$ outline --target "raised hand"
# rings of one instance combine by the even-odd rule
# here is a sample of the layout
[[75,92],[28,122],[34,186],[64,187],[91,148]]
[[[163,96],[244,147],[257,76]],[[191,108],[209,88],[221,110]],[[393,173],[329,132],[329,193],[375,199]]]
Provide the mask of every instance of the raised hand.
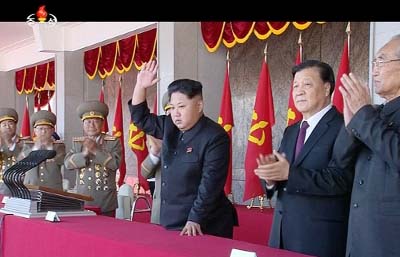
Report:
[[144,63],[142,70],[138,73],[135,87],[134,88],[132,98],[132,104],[134,105],[139,104],[145,101],[146,99],[146,88],[147,88],[157,83],[159,80],[157,77],[158,63],[154,60],[153,60],[148,63]]
[[136,87],[147,88],[157,83],[159,80],[157,77],[158,64],[156,60],[152,60],[149,62],[144,64],[142,69],[141,70],[137,75]]

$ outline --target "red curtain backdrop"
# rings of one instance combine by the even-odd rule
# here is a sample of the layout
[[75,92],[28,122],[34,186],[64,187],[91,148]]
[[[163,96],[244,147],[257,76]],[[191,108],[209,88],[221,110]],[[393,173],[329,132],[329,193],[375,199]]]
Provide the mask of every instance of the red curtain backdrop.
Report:
[[130,70],[133,64],[139,71],[144,63],[149,61],[155,57],[157,44],[157,29],[153,29],[127,38],[84,52],[84,63],[86,72],[89,79],[93,79],[98,74],[103,79],[111,75],[114,71],[116,69],[118,73],[122,74],[122,73]]
[[[231,48],[237,44],[235,43],[242,43],[246,42],[253,32],[258,39],[265,40],[272,34],[276,35],[280,35],[286,31],[290,24],[299,30],[305,30],[313,23],[304,21],[288,22],[284,21],[278,22],[270,22],[266,21],[260,22],[235,22],[225,21],[223,22],[201,22],[201,29],[204,43],[209,52],[215,52],[222,42],[227,48]],[[316,22],[319,24],[323,24],[325,22]]]
[[15,84],[18,94],[31,94],[33,91],[35,95],[35,107],[38,108],[45,106],[49,101],[54,94],[55,86],[55,61],[51,61],[46,63],[37,65],[32,67],[26,68],[16,71],[15,76]]

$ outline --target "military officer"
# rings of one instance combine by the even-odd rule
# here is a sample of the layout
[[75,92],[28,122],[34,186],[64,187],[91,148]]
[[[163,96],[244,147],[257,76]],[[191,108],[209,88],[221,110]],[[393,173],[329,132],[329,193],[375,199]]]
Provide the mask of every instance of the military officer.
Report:
[[88,101],[79,105],[77,109],[78,114],[83,122],[84,137],[73,137],[72,148],[67,154],[64,162],[66,170],[75,170],[77,173],[77,193],[93,196],[94,200],[86,203],[88,205],[97,206],[101,208],[102,215],[110,216],[114,216],[117,205],[116,171],[119,167],[121,156],[121,143],[117,138],[101,133],[101,129],[104,121],[107,117],[109,109],[107,105],[99,101]]
[[64,163],[65,154],[65,144],[60,140],[55,140],[52,136],[55,130],[56,120],[56,115],[51,112],[44,110],[40,110],[32,115],[31,120],[31,125],[33,126],[35,135],[34,139],[25,142],[23,149],[18,159],[24,159],[32,151],[44,149],[47,150],[56,150],[56,156],[52,159],[48,159],[40,164],[40,165],[26,172],[24,182],[26,184],[41,186],[62,190],[62,167]]
[[18,119],[18,115],[15,109],[9,108],[0,108],[0,164],[0,194],[9,195],[10,193],[7,187],[3,182],[3,172],[13,165],[14,165],[16,161],[18,156],[22,149],[22,141],[20,137],[16,135],[16,130]]

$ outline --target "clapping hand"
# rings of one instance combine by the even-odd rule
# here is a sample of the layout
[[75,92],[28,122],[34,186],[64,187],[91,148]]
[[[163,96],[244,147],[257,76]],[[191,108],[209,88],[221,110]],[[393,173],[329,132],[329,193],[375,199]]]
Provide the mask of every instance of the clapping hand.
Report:
[[257,160],[258,168],[254,170],[255,174],[266,181],[268,185],[272,185],[276,181],[282,181],[288,179],[289,169],[289,164],[284,153],[280,153],[274,150],[272,154],[267,156],[260,156]]
[[342,94],[344,102],[344,115],[345,125],[347,125],[351,120],[354,114],[365,105],[371,104],[371,98],[368,86],[365,84],[361,83],[358,77],[352,73],[348,74],[350,75],[345,74],[341,77],[341,81],[343,86],[339,87],[339,89]]
[[84,139],[83,144],[83,149],[82,153],[86,156],[89,156],[87,155],[91,154],[95,155],[97,149],[97,145],[96,141],[88,137]]

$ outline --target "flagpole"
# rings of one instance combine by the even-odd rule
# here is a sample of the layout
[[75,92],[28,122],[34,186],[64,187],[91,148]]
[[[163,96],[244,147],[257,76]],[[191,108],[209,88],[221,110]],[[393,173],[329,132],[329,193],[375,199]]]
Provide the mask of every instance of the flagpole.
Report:
[[267,55],[268,47],[268,43],[267,41],[264,49],[264,53],[265,63],[267,63]]
[[351,29],[350,22],[348,22],[346,29],[347,36],[348,52],[348,58],[350,62],[350,41]]
[[227,50],[226,59],[227,65],[228,75],[229,77],[230,63],[230,50],[229,49]]
[[47,94],[48,98],[47,101],[48,99],[48,110],[49,112],[50,100],[50,91],[49,89]]
[[303,48],[302,44],[303,46],[302,39],[302,31],[300,31],[299,36],[298,42],[300,53],[300,64],[303,60]]
[[37,107],[38,110],[41,109],[41,104],[40,106],[41,102],[41,95],[40,91],[37,91],[38,99],[38,109]]
[[[226,58],[226,65],[228,77],[229,77],[230,69],[230,51],[231,50],[227,49]],[[227,195],[228,199],[230,199],[233,204],[235,203],[234,199],[234,195],[231,189],[231,192]],[[229,183],[228,181],[225,183]],[[231,157],[232,159],[232,156]]]

